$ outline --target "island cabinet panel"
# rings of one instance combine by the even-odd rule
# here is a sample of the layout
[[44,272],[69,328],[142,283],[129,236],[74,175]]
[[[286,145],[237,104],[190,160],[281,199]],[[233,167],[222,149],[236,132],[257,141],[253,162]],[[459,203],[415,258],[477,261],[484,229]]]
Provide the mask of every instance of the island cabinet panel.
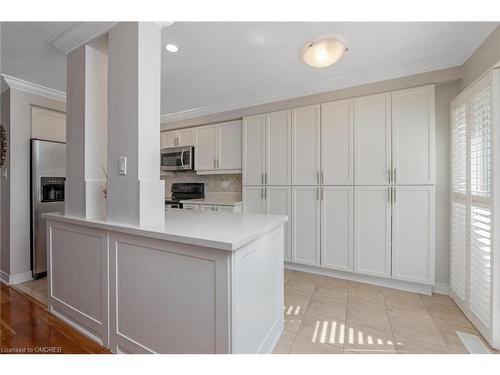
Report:
[[107,296],[108,263],[107,232],[65,223],[49,222],[48,229],[48,245],[49,251],[48,272],[49,290],[48,297],[49,311],[65,321],[104,346],[108,346],[108,309]]
[[283,312],[284,300],[284,260],[283,256],[284,228],[281,226],[240,249],[233,254],[234,274],[234,287],[232,291],[233,321],[233,329],[234,339],[231,352],[240,354],[261,353],[271,353],[284,328]]
[[115,352],[148,353],[227,353],[229,348],[228,333],[228,313],[225,307],[228,303],[227,273],[228,267],[227,253],[173,242],[156,240],[112,232],[110,236],[110,266],[111,350]]

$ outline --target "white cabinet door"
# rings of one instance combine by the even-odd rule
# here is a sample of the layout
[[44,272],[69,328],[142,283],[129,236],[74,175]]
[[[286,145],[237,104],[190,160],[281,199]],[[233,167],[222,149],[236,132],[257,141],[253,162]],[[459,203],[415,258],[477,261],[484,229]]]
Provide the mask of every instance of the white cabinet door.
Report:
[[435,262],[435,188],[430,186],[399,186],[393,188],[392,247],[392,277],[395,279],[432,285],[434,284]]
[[266,115],[267,155],[267,165],[265,179],[265,184],[272,185],[291,185],[291,110],[284,111],[274,112]]
[[268,214],[283,215],[287,215],[289,220],[285,225],[285,261],[291,261],[291,221],[292,217],[291,208],[291,188],[284,186],[270,186],[265,188],[266,190],[266,211]]
[[186,129],[184,130],[180,130],[176,132],[177,142],[178,147],[185,146],[190,146],[194,145],[194,130],[192,129]]
[[389,183],[389,171],[391,167],[391,93],[368,96],[354,99],[354,155],[355,185],[383,185]]
[[162,135],[162,148],[168,148],[177,147],[176,144],[176,133],[175,131],[171,131],[169,132],[163,132]]
[[354,217],[354,272],[381,277],[391,277],[391,214],[390,191],[391,187],[383,186],[355,186],[355,191],[354,206],[355,210]]
[[321,266],[344,271],[353,271],[353,187],[347,186],[326,186],[321,188]]
[[319,187],[313,186],[296,186],[292,188],[292,208],[293,212],[292,217],[292,262],[312,265],[320,265],[320,218],[319,195]]
[[392,92],[392,142],[394,177],[394,183],[404,185],[429,184],[435,184],[435,100],[434,85],[427,86]]
[[250,213],[265,214],[266,210],[264,196],[264,188],[260,186],[243,186],[243,213]]
[[323,104],[321,106],[321,184],[328,185],[353,185],[353,100],[340,101]]
[[320,105],[311,106],[292,109],[292,185],[314,185],[319,183],[320,159]]
[[265,127],[265,115],[258,115],[254,116],[243,118],[243,159],[242,163],[243,181],[243,185],[259,185],[263,184],[266,157],[265,152]]
[[216,169],[217,155],[217,126],[207,126],[195,129],[195,170],[204,170],[204,171]]
[[241,170],[242,166],[241,161],[242,163],[242,128],[241,121],[237,120],[218,125],[219,136],[219,140],[218,144],[219,148],[218,153],[219,153],[218,160],[218,169],[225,170]]

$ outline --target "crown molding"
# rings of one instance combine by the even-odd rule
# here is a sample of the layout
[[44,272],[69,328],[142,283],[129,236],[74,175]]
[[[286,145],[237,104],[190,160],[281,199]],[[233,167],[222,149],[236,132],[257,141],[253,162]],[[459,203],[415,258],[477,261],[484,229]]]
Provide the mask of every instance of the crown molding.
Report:
[[361,72],[355,75],[351,75],[339,76],[333,79],[298,89],[271,93],[264,95],[246,97],[178,112],[168,113],[161,116],[161,124],[165,124],[205,116],[240,110],[251,107],[309,96],[353,87],[368,84],[394,79],[402,78],[414,75],[460,66],[463,64],[462,58],[458,58],[453,61],[445,63],[439,59],[415,63],[399,67],[393,67],[376,72],[370,71]]
[[176,22],[174,21],[157,21],[159,22],[154,22],[159,25],[162,29],[167,27],[170,26]]
[[53,37],[48,41],[58,49],[64,53],[67,54],[84,44],[94,39],[103,34],[113,27],[118,22],[75,22],[63,31]]
[[66,93],[56,90],[34,83],[30,82],[14,77],[3,74],[1,76],[10,89],[13,89],[32,94],[45,97],[54,100],[60,101],[66,103]]

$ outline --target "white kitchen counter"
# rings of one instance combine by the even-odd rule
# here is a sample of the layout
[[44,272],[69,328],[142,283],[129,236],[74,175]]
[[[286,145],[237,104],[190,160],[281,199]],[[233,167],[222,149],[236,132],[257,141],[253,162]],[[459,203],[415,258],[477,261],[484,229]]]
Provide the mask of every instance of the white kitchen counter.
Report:
[[48,272],[49,287],[48,308],[50,312],[115,353],[271,353],[284,329],[284,226],[288,217],[254,214],[217,213],[201,210],[166,210],[166,222],[159,226],[141,227],[98,220],[81,219],[60,214],[44,214],[47,222]]
[[208,211],[167,210],[164,225],[143,227],[115,223],[102,219],[86,219],[66,216],[58,213],[52,213],[42,215],[47,219],[74,224],[82,224],[89,227],[139,235],[162,240],[167,240],[225,250],[234,251],[271,230],[280,226],[288,220],[287,216],[254,214],[215,213]]

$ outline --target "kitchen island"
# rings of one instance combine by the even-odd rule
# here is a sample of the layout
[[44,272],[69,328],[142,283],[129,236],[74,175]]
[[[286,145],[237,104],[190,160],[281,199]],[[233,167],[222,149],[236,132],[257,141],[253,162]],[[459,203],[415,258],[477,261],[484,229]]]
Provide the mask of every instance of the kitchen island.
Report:
[[223,213],[204,211],[167,210],[164,225],[141,227],[109,222],[105,220],[92,220],[46,213],[48,242],[49,311],[116,353],[270,353],[283,331],[283,286],[284,226],[287,216]]

